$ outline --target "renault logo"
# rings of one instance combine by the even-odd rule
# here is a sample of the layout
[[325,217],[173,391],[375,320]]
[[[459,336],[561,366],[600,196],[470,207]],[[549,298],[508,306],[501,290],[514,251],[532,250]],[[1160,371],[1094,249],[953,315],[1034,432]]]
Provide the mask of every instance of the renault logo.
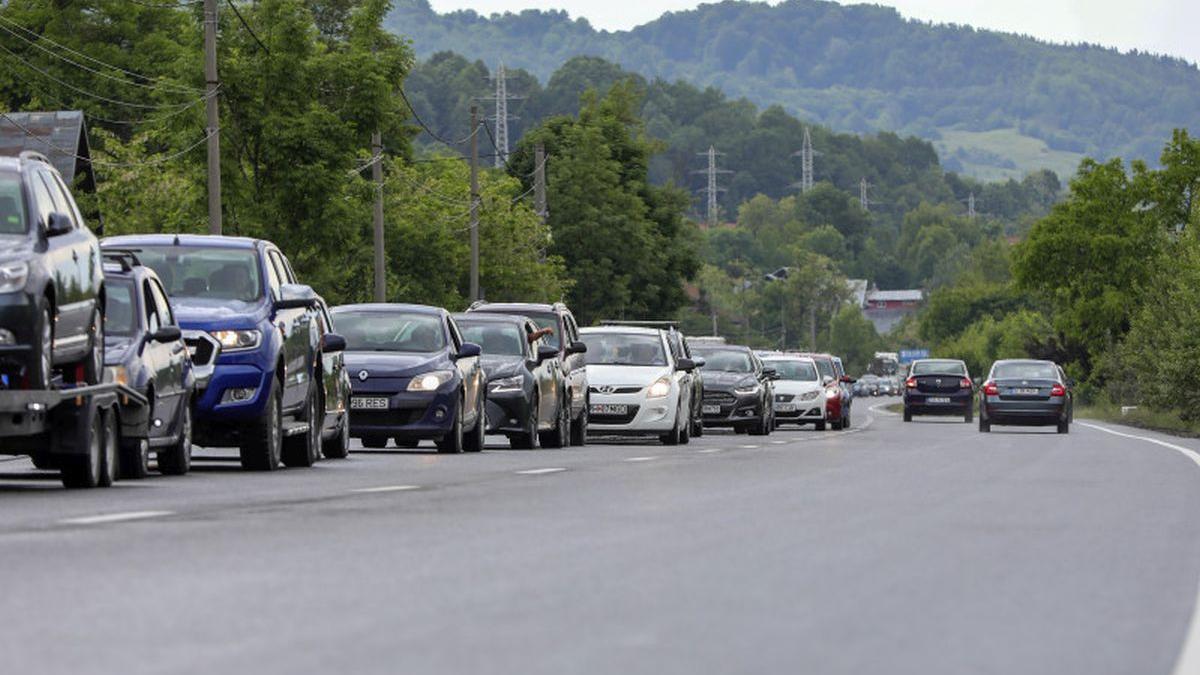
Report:
[[368,379],[369,375],[368,371],[364,369],[359,371],[357,376],[359,380],[364,382]]

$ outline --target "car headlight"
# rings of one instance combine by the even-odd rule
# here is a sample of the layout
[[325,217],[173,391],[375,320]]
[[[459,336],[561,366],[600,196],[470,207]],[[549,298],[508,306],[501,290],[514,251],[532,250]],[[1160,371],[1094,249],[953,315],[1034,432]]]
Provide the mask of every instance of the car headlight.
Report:
[[5,293],[14,292],[23,289],[26,283],[28,276],[28,264],[24,262],[17,262],[0,265],[0,293]]
[[835,389],[828,389],[826,392],[826,398],[831,399],[839,398],[840,394],[839,390]]
[[667,396],[671,390],[671,379],[664,377],[659,379],[650,385],[647,390],[646,398],[661,398]]
[[488,389],[490,393],[509,393],[522,391],[523,387],[523,375],[517,375],[491,380],[488,384]]
[[815,399],[819,396],[820,392],[818,391],[810,391],[804,393],[799,396],[799,399],[803,401],[810,401]]
[[214,331],[210,333],[221,346],[222,350],[227,352],[253,349],[261,345],[262,333],[258,330],[228,330]]
[[756,383],[752,385],[736,388],[734,389],[734,393],[739,396],[749,396],[758,394],[760,391],[760,385]]
[[454,375],[454,371],[434,371],[416,376],[410,381],[406,391],[415,392],[428,392],[435,391],[443,385],[453,379]]

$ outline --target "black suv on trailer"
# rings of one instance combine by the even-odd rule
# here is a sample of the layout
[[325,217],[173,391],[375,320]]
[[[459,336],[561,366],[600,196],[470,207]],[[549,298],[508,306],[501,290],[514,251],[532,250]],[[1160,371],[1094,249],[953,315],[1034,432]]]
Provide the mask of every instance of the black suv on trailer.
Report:
[[97,240],[85,223],[72,195],[59,174],[43,155],[26,151],[16,158],[0,156],[0,389],[49,389],[56,370],[66,373],[68,380],[91,384],[99,383],[103,376],[103,300],[104,292],[102,264]]

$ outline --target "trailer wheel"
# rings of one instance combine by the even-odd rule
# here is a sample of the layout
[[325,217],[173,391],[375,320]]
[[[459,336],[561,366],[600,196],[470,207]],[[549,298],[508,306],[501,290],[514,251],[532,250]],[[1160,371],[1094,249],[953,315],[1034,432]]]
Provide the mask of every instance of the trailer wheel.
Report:
[[103,420],[97,410],[85,410],[80,412],[76,429],[69,433],[73,436],[74,447],[81,448],[85,452],[65,455],[61,459],[61,479],[66,488],[83,489],[98,487],[101,481],[101,467],[105,432]]

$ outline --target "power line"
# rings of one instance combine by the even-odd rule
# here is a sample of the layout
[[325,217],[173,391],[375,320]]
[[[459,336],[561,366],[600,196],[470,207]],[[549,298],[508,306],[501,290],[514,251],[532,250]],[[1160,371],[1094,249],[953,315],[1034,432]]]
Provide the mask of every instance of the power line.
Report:
[[210,134],[206,133],[202,139],[177,152],[151,160],[140,162],[110,162],[82,156],[54,144],[21,124],[4,112],[0,111],[0,117],[12,124],[28,136],[39,142],[52,151],[77,160],[86,162],[94,166],[133,168],[153,166],[157,166],[177,158],[189,152],[207,141]]
[[227,3],[233,11],[241,24],[250,34],[262,50],[264,50],[269,56],[271,53],[269,49],[260,39],[240,12],[233,0],[227,0]]
[[182,9],[187,7],[201,4],[204,0],[182,0],[176,3],[161,3],[149,2],[145,0],[125,0],[132,4],[155,9]]
[[58,48],[102,67],[117,71],[129,76],[143,80],[152,80],[150,78],[138,73],[119,67],[70,48],[27,28],[12,20],[0,16],[0,21],[18,29],[28,35],[37,38],[36,40],[21,36],[5,26],[0,26],[3,30],[36,48],[70,64],[99,76],[126,84],[153,89],[173,90],[179,93],[197,94],[202,93],[201,89],[168,83],[160,83],[153,85],[146,84],[139,82],[131,82],[94,69],[41,46],[39,42],[46,42]]
[[435,140],[457,151],[457,146],[461,146],[471,140],[478,132],[478,128],[473,129],[471,133],[462,139],[457,141],[451,141],[444,138],[435,132],[422,120],[409,100],[404,90],[399,88],[399,93],[402,100],[418,125],[429,135]]
[[512,168],[507,158],[497,142],[486,120],[483,120],[481,124],[484,129],[489,140],[492,146],[496,151],[495,157],[499,160],[496,168],[501,168],[501,166],[512,173]]

